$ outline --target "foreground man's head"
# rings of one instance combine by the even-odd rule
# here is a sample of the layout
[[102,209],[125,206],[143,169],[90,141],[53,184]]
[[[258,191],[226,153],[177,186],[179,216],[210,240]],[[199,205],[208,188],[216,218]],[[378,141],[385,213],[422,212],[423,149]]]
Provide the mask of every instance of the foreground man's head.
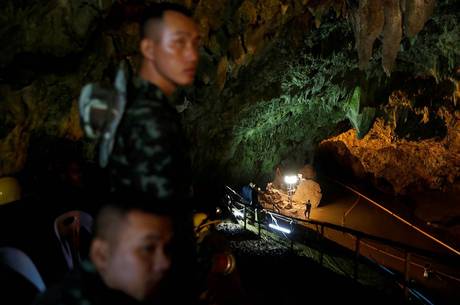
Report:
[[198,63],[199,55],[200,34],[197,25],[186,8],[176,4],[162,3],[151,6],[145,13],[141,29],[141,36],[140,49],[143,59],[140,74],[142,78],[151,82],[157,86],[169,97],[178,86],[191,85],[194,80]]
[[103,208],[99,214],[96,223],[95,235],[90,250],[90,257],[105,284],[109,287],[120,291],[140,301],[153,298],[157,295],[162,282],[166,277],[171,267],[172,262],[171,255],[171,248],[174,232],[173,220],[170,215],[154,212],[137,207],[110,205]]

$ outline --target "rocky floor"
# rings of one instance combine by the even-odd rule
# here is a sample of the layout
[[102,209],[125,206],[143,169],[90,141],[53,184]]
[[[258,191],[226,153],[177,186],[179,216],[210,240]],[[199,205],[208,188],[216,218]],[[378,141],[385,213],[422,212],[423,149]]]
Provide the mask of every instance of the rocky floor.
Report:
[[338,301],[348,304],[394,304],[405,304],[401,297],[392,297],[370,288],[362,286],[347,278],[322,267],[307,257],[291,252],[290,249],[269,239],[261,239],[256,235],[245,231],[238,225],[230,223],[225,223],[218,226],[218,230],[228,238],[231,248],[237,259],[237,269],[241,278],[241,282],[247,298],[248,304],[270,304],[283,305],[304,304],[321,302],[326,304]]

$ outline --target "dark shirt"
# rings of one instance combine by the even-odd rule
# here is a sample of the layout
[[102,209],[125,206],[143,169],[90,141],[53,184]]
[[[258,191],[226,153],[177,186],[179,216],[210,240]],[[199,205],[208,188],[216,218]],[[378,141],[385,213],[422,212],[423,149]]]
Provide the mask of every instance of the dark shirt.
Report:
[[114,305],[134,305],[143,304],[120,291],[108,288],[103,282],[93,266],[90,262],[86,261],[82,265],[81,269],[73,272],[63,280],[63,282],[47,290],[36,299],[34,305],[54,305],[58,304],[67,305],[103,305],[107,304]]
[[109,166],[112,184],[112,190],[131,191],[139,191],[150,194],[155,198],[168,199],[189,198],[191,186],[190,162],[188,154],[188,146],[184,136],[179,114],[159,88],[148,82],[138,78],[133,81],[129,104],[116,135],[116,140]]
[[248,185],[246,185],[242,187],[241,193],[242,197],[246,200],[246,203],[251,203],[252,199],[252,195],[253,191],[251,187]]
[[260,207],[258,196],[258,191],[256,187],[252,188],[251,198],[251,202],[253,207],[258,208]]

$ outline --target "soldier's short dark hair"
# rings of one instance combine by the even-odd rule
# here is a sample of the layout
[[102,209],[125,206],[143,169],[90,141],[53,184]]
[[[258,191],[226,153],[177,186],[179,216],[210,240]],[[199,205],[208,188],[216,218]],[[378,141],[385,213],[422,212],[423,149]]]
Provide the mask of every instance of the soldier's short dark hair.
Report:
[[170,3],[165,2],[161,3],[155,3],[150,5],[144,10],[141,21],[140,34],[141,40],[147,36],[149,26],[151,21],[160,21],[163,19],[165,11],[172,11],[180,13],[188,17],[192,17],[192,14],[190,10],[184,6],[176,3]]
[[118,192],[111,195],[107,202],[100,209],[96,218],[94,232],[94,237],[107,240],[116,236],[121,223],[130,212],[137,211],[154,215],[170,217],[173,222],[181,221],[185,216],[182,209],[183,203],[167,200],[169,201],[159,200],[145,193],[137,192]]

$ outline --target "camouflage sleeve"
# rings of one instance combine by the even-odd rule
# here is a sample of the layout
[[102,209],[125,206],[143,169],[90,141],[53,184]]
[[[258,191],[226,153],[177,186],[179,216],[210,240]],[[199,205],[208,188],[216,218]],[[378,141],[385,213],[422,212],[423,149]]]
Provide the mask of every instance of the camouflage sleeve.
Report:
[[177,114],[162,107],[157,107],[150,105],[147,107],[138,107],[127,114],[125,125],[122,129],[117,145],[121,147],[121,151],[117,150],[113,158],[118,165],[117,176],[123,186],[153,194],[157,198],[170,198],[178,196],[184,191],[187,178],[186,170],[185,148],[182,131]]

